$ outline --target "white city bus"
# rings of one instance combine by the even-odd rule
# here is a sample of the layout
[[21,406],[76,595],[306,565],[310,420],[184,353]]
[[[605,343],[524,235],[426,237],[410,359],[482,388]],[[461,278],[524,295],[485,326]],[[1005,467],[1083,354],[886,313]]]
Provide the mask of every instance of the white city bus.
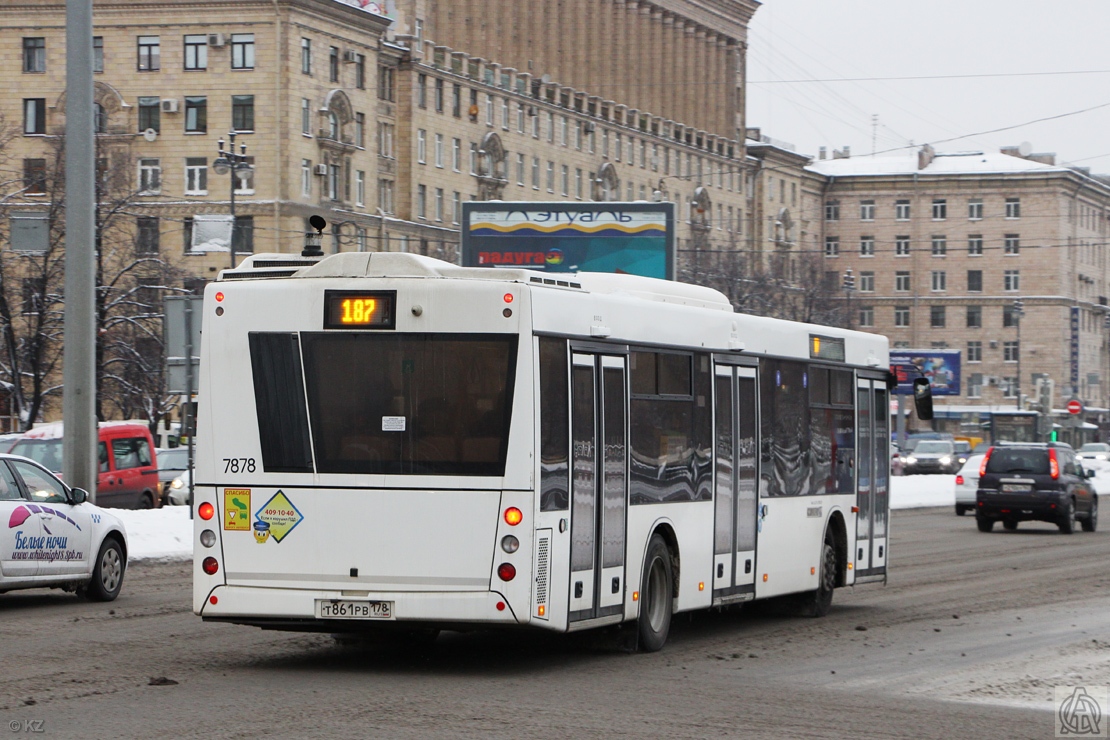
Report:
[[206,288],[199,393],[196,487],[194,611],[206,619],[281,629],[340,633],[524,625],[561,632],[635,621],[641,650],[662,648],[673,613],[794,593],[812,615],[827,612],[834,587],[886,580],[889,497],[888,342],[883,336],[737,314],[723,294],[703,287],[624,275],[465,268],[408,253],[341,253],[316,261],[291,255],[255,255]]

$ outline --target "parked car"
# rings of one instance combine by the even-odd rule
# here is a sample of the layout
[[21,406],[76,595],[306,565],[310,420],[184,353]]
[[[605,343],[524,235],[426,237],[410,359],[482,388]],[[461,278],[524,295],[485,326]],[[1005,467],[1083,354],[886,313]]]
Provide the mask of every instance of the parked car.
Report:
[[969,511],[975,509],[977,492],[980,474],[980,466],[986,454],[976,454],[968,458],[956,475],[955,484],[955,511],[958,516],[962,516]]
[[[148,427],[141,422],[100,422],[98,429],[98,452],[99,472],[97,486],[97,503],[105,507],[150,509],[159,505],[157,468],[155,464],[153,440]],[[38,462],[56,475],[62,472],[63,426],[60,422],[37,426],[24,434],[12,449],[12,454],[22,455]]]
[[1084,530],[1094,532],[1097,526],[1098,506],[1097,495],[1075,453],[1068,444],[1050,443],[1013,443],[991,447],[981,465],[981,473],[976,498],[976,514],[979,531],[990,532],[996,521],[1002,521],[1005,529],[1014,530],[1020,521],[1038,520],[1057,524],[1061,533],[1072,534],[1079,520]]
[[158,494],[163,505],[168,503],[167,498],[169,486],[180,474],[188,469],[188,450],[185,446],[176,448],[162,449],[155,449],[159,483]]
[[1110,444],[1104,443],[1087,443],[1080,447],[1077,454],[1080,459],[1105,461],[1110,460]]
[[44,467],[32,460],[9,454],[0,454],[0,522],[7,522],[7,527],[0,526],[0,593],[10,590],[41,587],[62,588],[97,601],[113,601],[118,595],[122,586],[127,560],[127,539],[123,523],[109,512],[87,502],[87,491],[68,487]]
[[903,465],[904,474],[954,474],[959,470],[960,464],[956,455],[953,442],[949,440],[921,440],[915,446],[913,450],[905,459]]

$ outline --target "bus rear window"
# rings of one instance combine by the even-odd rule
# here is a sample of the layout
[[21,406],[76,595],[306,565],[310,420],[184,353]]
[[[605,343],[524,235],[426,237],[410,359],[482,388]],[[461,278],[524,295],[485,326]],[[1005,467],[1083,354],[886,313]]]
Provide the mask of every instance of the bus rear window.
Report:
[[306,388],[317,469],[319,473],[355,473],[502,476],[505,468],[517,348],[517,335],[389,334],[306,334],[301,334]]

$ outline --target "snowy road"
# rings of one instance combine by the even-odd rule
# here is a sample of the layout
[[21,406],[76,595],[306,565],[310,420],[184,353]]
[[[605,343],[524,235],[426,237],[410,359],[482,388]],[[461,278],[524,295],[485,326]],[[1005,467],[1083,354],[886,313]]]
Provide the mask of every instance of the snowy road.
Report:
[[120,600],[106,606],[48,592],[11,593],[0,597],[0,724],[42,719],[46,737],[598,737],[953,738],[1052,738],[1053,718],[1049,702],[1054,684],[1110,684],[1110,533],[1059,535],[1051,525],[1023,524],[1017,532],[978,533],[972,518],[957,518],[948,506],[942,509],[898,510],[892,516],[891,577],[888,586],[838,592],[831,615],[818,621],[749,611],[680,616],[663,652],[625,655],[587,635],[564,637],[531,633],[444,634],[432,647],[416,652],[341,650],[326,636],[290,634],[202,622],[190,614],[189,563],[148,561],[132,564]]

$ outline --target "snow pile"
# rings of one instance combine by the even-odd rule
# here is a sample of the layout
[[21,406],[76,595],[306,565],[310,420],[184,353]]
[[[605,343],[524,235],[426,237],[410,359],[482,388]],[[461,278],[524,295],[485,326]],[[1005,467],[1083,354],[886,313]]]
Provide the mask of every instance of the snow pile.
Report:
[[193,521],[189,518],[189,509],[185,506],[173,506],[152,510],[134,510],[108,509],[110,513],[121,520],[126,531],[129,562],[139,560],[186,560],[192,558]]
[[892,509],[900,509],[947,506],[954,507],[955,501],[955,474],[948,475],[926,475],[892,476],[890,480],[890,500]]

